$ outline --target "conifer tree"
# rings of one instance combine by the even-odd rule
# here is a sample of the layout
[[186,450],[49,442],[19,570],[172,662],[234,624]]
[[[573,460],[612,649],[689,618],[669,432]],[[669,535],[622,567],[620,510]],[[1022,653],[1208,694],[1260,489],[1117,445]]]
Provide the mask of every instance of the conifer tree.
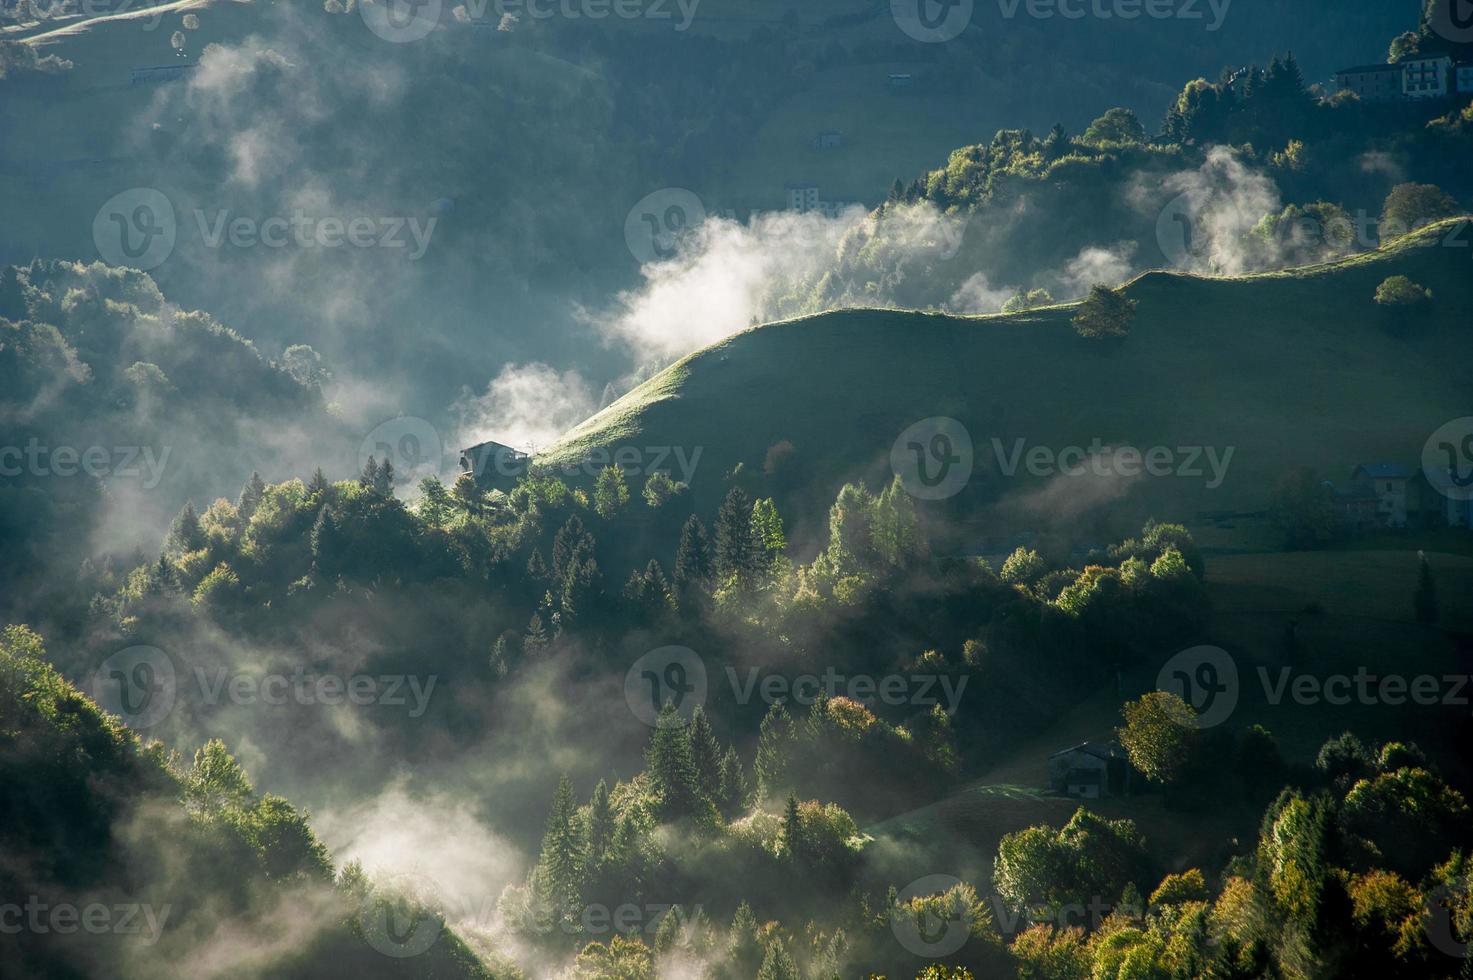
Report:
[[666,819],[694,818],[706,821],[715,815],[711,805],[702,795],[692,753],[689,728],[681,719],[672,701],[667,700],[658,717],[646,755],[651,784],[660,816]]
[[788,788],[790,753],[796,738],[796,728],[783,703],[776,703],[770,707],[760,726],[758,746],[754,767],[760,799],[770,799]]
[[608,861],[616,827],[608,788],[605,780],[600,780],[595,788],[591,801],[586,826],[586,859],[590,870],[599,870]]
[[727,952],[734,976],[743,978],[755,975],[763,960],[764,952],[758,938],[758,923],[749,904],[744,900],[737,906],[728,935]]
[[330,506],[324,504],[319,510],[310,535],[310,543],[314,570],[319,578],[330,580],[338,578],[344,570],[342,562],[346,544],[345,537]]
[[329,493],[331,489],[331,485],[320,466],[315,469],[308,486],[309,495],[318,500],[322,500],[322,495]]
[[713,572],[710,541],[704,526],[696,515],[690,515],[682,529],[674,570],[674,584],[677,601],[683,611],[688,611],[695,607],[700,596],[709,592]]
[[761,967],[757,974],[757,980],[801,980],[796,964],[786,950],[781,940],[777,939],[769,946]]
[[534,547],[527,564],[527,571],[529,576],[534,582],[541,583],[545,582],[549,576],[549,570],[539,547]]
[[759,547],[752,530],[752,506],[749,496],[739,487],[732,487],[718,512],[715,527],[714,571],[719,582],[735,579],[740,586],[748,583],[758,564]]
[[722,752],[708,717],[700,705],[694,708],[689,730],[692,758],[701,792],[706,799],[719,806],[722,799],[721,782]]
[[734,747],[728,746],[721,762],[719,800],[722,811],[728,818],[733,818],[745,812],[748,806],[751,790],[744,767]]
[[169,538],[171,548],[178,553],[185,553],[199,550],[205,546],[206,540],[197,514],[191,501],[187,501],[171,527]]
[[266,486],[258,472],[253,472],[250,478],[243,488],[239,496],[237,504],[237,511],[242,524],[248,523],[264,497]]
[[384,496],[388,496],[393,494],[395,476],[392,462],[386,457],[379,465],[373,477],[372,484],[372,489],[377,493]]
[[580,902],[583,855],[576,822],[576,810],[571,783],[567,776],[563,776],[554,795],[538,862],[534,875],[536,898],[564,915],[575,914]]
[[799,863],[803,857],[803,839],[801,818],[797,801],[795,795],[789,794],[785,808],[782,829],[782,844],[784,855],[790,862]]

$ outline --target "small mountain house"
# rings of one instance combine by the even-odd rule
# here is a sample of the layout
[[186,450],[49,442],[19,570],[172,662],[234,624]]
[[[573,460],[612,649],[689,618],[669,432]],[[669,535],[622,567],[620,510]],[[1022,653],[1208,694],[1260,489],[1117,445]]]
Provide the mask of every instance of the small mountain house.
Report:
[[1052,789],[1067,796],[1084,799],[1123,795],[1129,792],[1131,768],[1125,751],[1116,742],[1083,742],[1049,756],[1049,784]]
[[488,441],[461,451],[459,462],[462,470],[473,475],[479,485],[489,489],[511,490],[517,481],[527,474],[531,461],[530,456],[514,448],[492,441]]

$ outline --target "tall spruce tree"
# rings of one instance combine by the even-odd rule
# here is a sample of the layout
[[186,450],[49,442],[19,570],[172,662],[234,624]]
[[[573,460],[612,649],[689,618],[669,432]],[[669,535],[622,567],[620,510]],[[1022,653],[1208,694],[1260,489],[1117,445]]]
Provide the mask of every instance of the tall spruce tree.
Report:
[[788,789],[790,757],[796,738],[796,727],[784,704],[776,703],[771,706],[762,721],[759,730],[759,739],[754,767],[760,800],[771,799]]
[[578,830],[576,809],[571,782],[567,776],[562,776],[553,798],[537,867],[534,871],[536,898],[564,915],[576,914],[580,901],[584,857]]
[[701,596],[709,593],[713,572],[710,540],[705,527],[696,515],[691,515],[683,526],[677,552],[674,570],[674,584],[676,600],[682,611],[687,612],[696,607]]
[[758,567],[760,551],[756,538],[752,531],[752,504],[748,495],[739,487],[733,487],[727,495],[718,513],[715,526],[714,570],[718,581],[724,583],[734,579],[740,586],[748,583]]
[[777,939],[769,945],[761,967],[757,974],[757,980],[802,980],[796,964],[786,950],[781,940]]
[[698,705],[694,710],[690,725],[690,741],[692,756],[701,793],[706,799],[719,807],[722,800],[721,783],[722,752],[709,720],[702,707]]
[[592,795],[586,826],[586,838],[585,859],[590,869],[600,869],[608,860],[616,828],[615,817],[611,804],[608,787],[604,780],[600,780]]
[[687,818],[708,820],[714,817],[714,809],[702,793],[692,753],[689,728],[679,715],[672,701],[667,700],[658,717],[646,755],[647,765],[659,815],[668,820]]
[[242,523],[248,523],[264,497],[266,485],[258,472],[253,472],[250,478],[241,491],[237,503],[237,511]]

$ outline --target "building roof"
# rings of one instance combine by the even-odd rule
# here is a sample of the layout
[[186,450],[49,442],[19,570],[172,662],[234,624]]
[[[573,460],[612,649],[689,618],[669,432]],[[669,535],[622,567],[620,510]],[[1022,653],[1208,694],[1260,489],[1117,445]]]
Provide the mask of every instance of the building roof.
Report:
[[1108,742],[1091,742],[1087,741],[1051,754],[1050,759],[1078,752],[1103,760],[1109,760],[1123,757],[1123,751],[1118,745]]
[[1403,68],[1403,63],[1380,63],[1382,64],[1365,65],[1348,68],[1337,71],[1334,75],[1362,74],[1380,72],[1401,72]]
[[1358,464],[1352,474],[1353,478],[1364,475],[1373,479],[1410,479],[1412,472],[1410,468],[1404,464],[1395,463]]
[[465,454],[487,450],[493,451],[506,450],[518,456],[527,456],[528,454],[513,447],[494,441],[487,441],[461,450],[461,454]]

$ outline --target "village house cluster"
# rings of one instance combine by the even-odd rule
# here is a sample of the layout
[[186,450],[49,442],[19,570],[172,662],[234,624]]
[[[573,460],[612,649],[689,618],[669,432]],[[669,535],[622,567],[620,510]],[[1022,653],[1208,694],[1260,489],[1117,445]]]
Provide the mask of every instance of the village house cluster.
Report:
[[1325,486],[1331,496],[1336,513],[1344,525],[1355,530],[1379,528],[1403,529],[1407,527],[1445,524],[1450,527],[1473,527],[1473,500],[1460,499],[1444,494],[1431,484],[1422,470],[1399,463],[1363,463],[1354,467],[1349,482],[1338,484],[1326,480]]
[[1335,73],[1338,90],[1354,92],[1362,101],[1374,103],[1415,102],[1473,94],[1473,63],[1456,64],[1449,55],[1408,58],[1400,62],[1352,67]]

